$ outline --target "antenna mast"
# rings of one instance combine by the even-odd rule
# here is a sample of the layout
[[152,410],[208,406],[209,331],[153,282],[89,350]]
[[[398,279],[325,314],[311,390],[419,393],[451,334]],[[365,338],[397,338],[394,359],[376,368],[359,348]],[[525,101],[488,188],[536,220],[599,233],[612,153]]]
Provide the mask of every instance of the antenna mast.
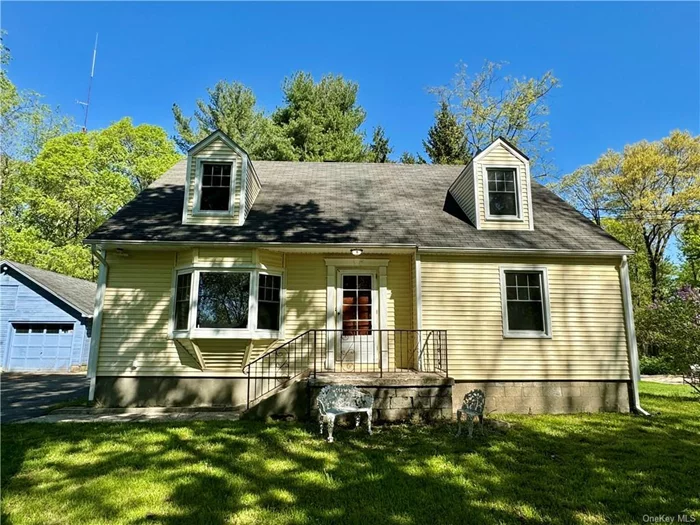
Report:
[[95,68],[96,57],[98,38],[97,32],[93,51],[92,64],[86,102],[77,101],[80,105],[84,106],[84,124],[82,129],[83,133],[87,132],[87,128],[89,108],[90,101],[91,95],[91,91]]

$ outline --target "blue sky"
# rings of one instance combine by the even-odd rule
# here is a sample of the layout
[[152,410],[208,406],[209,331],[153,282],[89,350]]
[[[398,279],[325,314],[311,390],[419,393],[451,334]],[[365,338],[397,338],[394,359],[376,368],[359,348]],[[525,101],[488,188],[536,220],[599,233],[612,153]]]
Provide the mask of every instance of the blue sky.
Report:
[[595,159],[605,150],[643,139],[659,139],[676,127],[700,133],[700,3],[690,3],[400,3],[30,3],[5,3],[1,20],[13,58],[8,71],[17,86],[35,90],[82,122],[82,110],[75,101],[85,99],[95,32],[100,35],[89,127],[102,127],[124,116],[172,129],[171,105],[176,101],[190,114],[195,100],[219,79],[238,80],[253,88],[262,107],[271,110],[281,103],[280,85],[283,77],[303,68],[318,77],[330,71],[360,83],[359,102],[367,111],[366,131],[382,123],[397,154],[404,150],[422,151],[421,142],[433,119],[436,102],[425,88],[449,82],[460,59],[476,70],[485,60],[508,61],[507,74],[537,76],[551,68],[564,85],[550,97],[552,158],[562,174]]

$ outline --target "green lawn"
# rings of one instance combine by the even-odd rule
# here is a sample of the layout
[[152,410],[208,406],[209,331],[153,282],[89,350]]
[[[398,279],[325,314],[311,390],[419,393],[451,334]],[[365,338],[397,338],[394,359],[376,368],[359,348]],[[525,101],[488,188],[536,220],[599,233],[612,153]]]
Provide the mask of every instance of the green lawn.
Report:
[[657,415],[650,419],[618,414],[503,417],[515,425],[506,433],[492,431],[485,437],[454,439],[455,425],[379,427],[371,438],[363,431],[337,430],[337,442],[329,446],[317,436],[316,425],[206,422],[184,424],[31,424],[2,426],[2,524],[157,523],[249,523],[292,524],[315,523],[409,524],[488,523],[643,523],[643,515],[690,513],[700,523],[700,404],[687,388],[644,383],[642,404]]

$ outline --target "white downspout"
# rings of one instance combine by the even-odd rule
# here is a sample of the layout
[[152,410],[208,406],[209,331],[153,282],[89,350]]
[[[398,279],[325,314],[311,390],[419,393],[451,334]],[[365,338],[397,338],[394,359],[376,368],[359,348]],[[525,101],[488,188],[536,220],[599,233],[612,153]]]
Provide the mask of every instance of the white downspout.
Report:
[[630,404],[630,409],[636,413],[647,416],[651,415],[640,406],[639,392],[640,370],[633,310],[632,299],[627,256],[623,255],[620,267],[620,278],[625,320],[625,326],[627,341],[628,356],[632,389]]
[[96,252],[93,247],[93,253],[100,262],[97,284],[94,313],[93,317],[88,367],[87,376],[90,380],[89,393],[89,401],[93,401],[95,396],[97,364],[101,332],[102,316],[107,276],[108,272],[108,265],[105,256],[105,252]]

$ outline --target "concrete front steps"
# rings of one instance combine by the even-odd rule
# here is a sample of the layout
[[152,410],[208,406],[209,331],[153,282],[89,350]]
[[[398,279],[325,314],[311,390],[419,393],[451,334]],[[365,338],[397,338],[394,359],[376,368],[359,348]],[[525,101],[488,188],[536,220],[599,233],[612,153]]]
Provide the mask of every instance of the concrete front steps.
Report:
[[452,388],[454,380],[435,373],[425,373],[409,371],[395,373],[385,373],[382,377],[377,373],[317,373],[316,377],[304,376],[281,387],[270,395],[259,401],[246,412],[244,417],[262,418],[269,417],[292,417],[296,419],[317,418],[316,397],[323,387],[329,385],[352,385],[372,394],[374,398],[373,420],[380,422],[396,422],[416,419],[427,420],[448,420],[453,418],[452,397]]

